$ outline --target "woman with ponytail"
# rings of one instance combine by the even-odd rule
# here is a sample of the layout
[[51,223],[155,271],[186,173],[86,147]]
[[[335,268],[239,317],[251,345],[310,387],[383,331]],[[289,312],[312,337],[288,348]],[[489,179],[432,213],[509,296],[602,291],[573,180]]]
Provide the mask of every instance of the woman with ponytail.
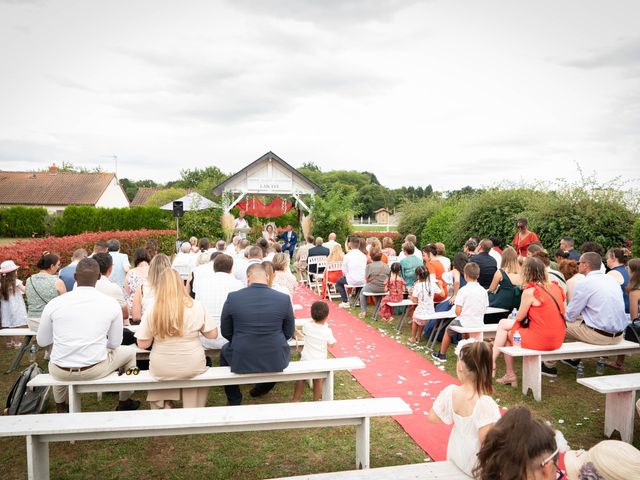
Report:
[[450,385],[441,392],[435,401],[427,419],[430,423],[454,424],[447,448],[447,460],[451,461],[470,477],[476,463],[476,455],[487,434],[500,417],[499,407],[491,397],[492,391],[492,351],[488,344],[471,339],[460,341],[456,349],[458,360],[456,367],[456,374],[462,385]]

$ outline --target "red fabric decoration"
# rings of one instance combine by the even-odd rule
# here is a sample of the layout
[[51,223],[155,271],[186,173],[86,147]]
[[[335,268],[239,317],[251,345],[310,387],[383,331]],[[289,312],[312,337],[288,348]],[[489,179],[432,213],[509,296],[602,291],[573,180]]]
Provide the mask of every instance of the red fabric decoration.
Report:
[[290,211],[293,207],[292,203],[285,201],[278,197],[274,198],[268,205],[264,205],[259,199],[254,197],[245,201],[238,202],[237,207],[252,216],[263,218],[272,218],[279,217]]

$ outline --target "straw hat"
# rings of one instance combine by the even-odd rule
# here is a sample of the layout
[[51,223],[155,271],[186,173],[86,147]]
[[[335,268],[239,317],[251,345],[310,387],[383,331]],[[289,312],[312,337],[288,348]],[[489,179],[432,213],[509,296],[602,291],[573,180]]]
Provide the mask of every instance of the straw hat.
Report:
[[570,451],[565,454],[564,461],[569,480],[579,480],[582,466],[590,462],[600,476],[606,480],[629,480],[633,478],[640,478],[640,451],[631,445],[625,442],[614,440],[606,440],[597,444],[588,451],[581,450],[575,451]]
[[0,274],[4,274],[12,272],[20,268],[20,267],[15,264],[13,260],[5,260],[7,261],[3,261],[0,265]]

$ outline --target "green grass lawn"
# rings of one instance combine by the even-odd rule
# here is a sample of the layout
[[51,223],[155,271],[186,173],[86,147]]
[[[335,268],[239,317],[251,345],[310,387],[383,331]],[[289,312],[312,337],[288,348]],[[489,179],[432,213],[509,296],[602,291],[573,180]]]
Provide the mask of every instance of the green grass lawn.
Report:
[[[114,479],[118,478],[189,479],[256,479],[355,469],[355,427],[331,427],[314,429],[145,438],[125,440],[79,441],[74,444],[66,442],[50,444],[51,479]],[[428,457],[392,418],[373,418],[371,422],[371,463],[373,467],[422,462]],[[0,438],[0,463],[3,468],[3,478],[24,478],[26,474],[26,453],[24,437]],[[335,399],[362,398],[370,396],[348,372],[337,372],[335,379]],[[270,394],[257,400],[248,396],[249,385],[241,387],[245,396],[245,403],[274,403],[291,401],[294,382],[279,383]],[[102,411],[113,410],[117,403],[117,394],[105,394],[99,403],[95,394],[84,394],[82,399],[83,411]],[[221,386],[210,389],[208,406],[224,406],[227,401]],[[19,372],[1,375],[0,398],[4,403],[10,387]],[[5,371],[15,351],[4,348],[4,341],[0,347],[0,365]],[[145,392],[137,392],[133,397],[143,401],[142,408],[147,408]],[[311,392],[307,387],[302,401],[311,401]],[[25,354],[20,370],[28,365]],[[39,358],[41,366],[46,366],[40,351]],[[50,411],[55,411],[53,400]]]

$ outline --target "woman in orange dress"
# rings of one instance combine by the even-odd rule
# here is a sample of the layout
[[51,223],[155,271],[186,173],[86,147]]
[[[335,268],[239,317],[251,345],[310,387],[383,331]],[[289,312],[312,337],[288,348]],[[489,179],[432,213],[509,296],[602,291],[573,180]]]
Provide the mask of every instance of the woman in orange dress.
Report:
[[526,258],[527,256],[527,247],[532,243],[541,241],[535,232],[528,230],[528,222],[526,218],[519,218],[516,223],[517,231],[513,240],[513,247],[516,251],[519,257]]
[[[560,286],[549,280],[544,263],[536,257],[526,259],[521,273],[523,288],[519,310],[515,319],[509,318],[499,321],[493,348],[494,374],[496,361],[500,353],[499,348],[506,345],[512,345],[514,332],[519,330],[522,348],[537,350],[549,351],[558,349],[562,344],[566,333],[564,300],[566,295]],[[514,358],[505,354],[506,374],[496,382],[516,386],[517,381],[514,369]],[[528,328],[522,325],[526,317],[529,321]]]
[[437,258],[437,247],[433,244],[427,244],[422,249],[423,261],[430,274],[435,275],[439,288],[441,292],[434,296],[434,302],[437,303],[444,301],[448,298],[448,288],[446,283],[443,279],[443,274],[445,273],[445,269],[442,263]]

